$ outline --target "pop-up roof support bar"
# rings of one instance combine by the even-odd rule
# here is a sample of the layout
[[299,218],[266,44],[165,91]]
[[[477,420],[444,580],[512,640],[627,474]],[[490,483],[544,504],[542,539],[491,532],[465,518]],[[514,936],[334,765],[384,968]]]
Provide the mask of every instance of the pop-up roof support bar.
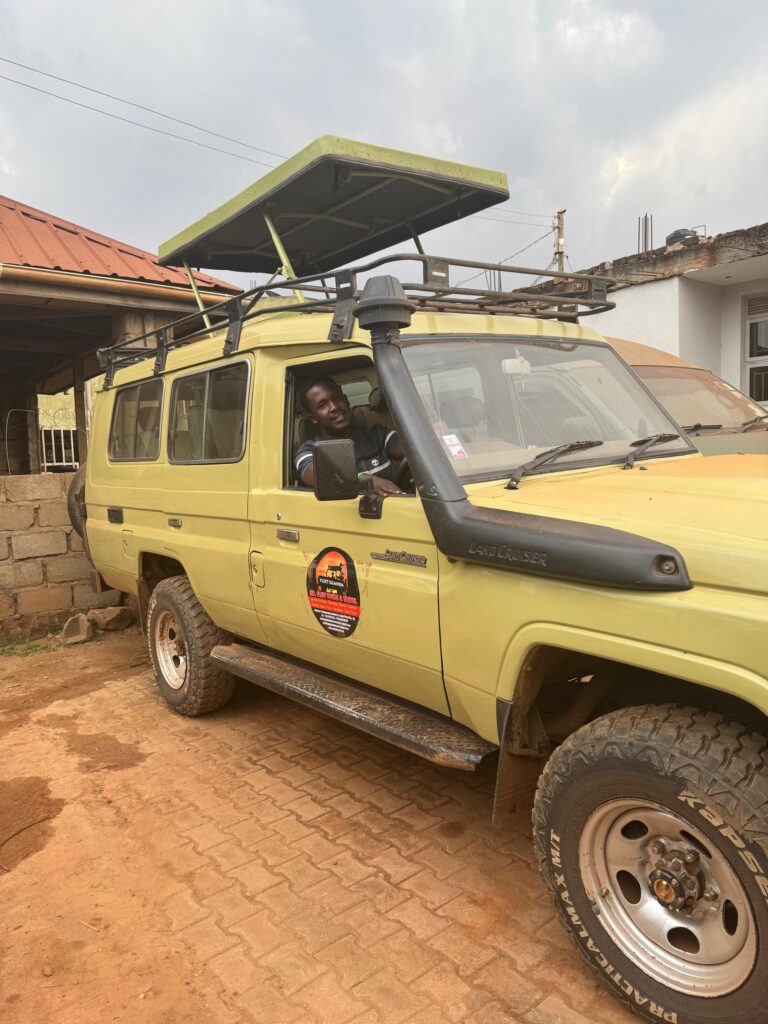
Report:
[[[279,235],[269,214],[264,210],[263,217],[281,262],[281,266],[276,273],[281,273],[287,279],[295,279],[296,275],[291,263],[290,259],[283,245]],[[304,301],[303,293],[297,289],[293,293],[298,302]]]
[[209,330],[212,325],[198,288],[197,283],[191,270],[188,261],[184,260],[183,265],[185,270],[192,290],[198,307],[202,315],[203,322]]

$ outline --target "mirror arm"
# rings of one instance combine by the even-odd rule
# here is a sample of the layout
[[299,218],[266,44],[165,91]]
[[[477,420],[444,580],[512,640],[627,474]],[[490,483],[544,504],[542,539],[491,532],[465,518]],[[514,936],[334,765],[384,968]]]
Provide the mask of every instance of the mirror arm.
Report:
[[378,494],[375,490],[372,477],[368,475],[364,475],[359,478],[362,486],[362,492],[359,503],[359,514],[361,518],[372,519],[381,519],[383,508],[383,496]]

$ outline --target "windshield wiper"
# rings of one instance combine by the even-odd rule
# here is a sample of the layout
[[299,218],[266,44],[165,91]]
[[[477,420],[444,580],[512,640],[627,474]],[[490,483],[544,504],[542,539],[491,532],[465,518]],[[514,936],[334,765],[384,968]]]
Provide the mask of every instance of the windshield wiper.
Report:
[[699,422],[691,425],[683,425],[683,430],[690,433],[702,430],[718,429],[722,429],[723,424],[705,424]]
[[505,489],[517,489],[521,479],[539,467],[564,455],[571,452],[584,450],[604,444],[603,440],[581,440],[560,445],[544,451],[529,461],[516,468],[507,484]]
[[631,443],[631,446],[634,450],[629,453],[622,468],[630,471],[633,467],[637,458],[641,456],[649,449],[655,445],[678,439],[681,435],[673,433],[660,433],[639,439]]
[[744,422],[741,426],[741,432],[744,432],[756,425],[762,421],[768,419],[768,413],[759,415],[749,420]]

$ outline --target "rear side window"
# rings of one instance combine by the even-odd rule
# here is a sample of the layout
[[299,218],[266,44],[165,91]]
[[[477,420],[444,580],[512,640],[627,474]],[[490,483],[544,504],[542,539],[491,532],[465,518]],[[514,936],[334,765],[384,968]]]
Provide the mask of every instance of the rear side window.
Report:
[[174,382],[171,401],[171,423],[169,437],[169,459],[173,462],[182,463],[238,461],[244,452],[248,367],[247,363],[237,363],[202,373],[186,376]]
[[148,461],[157,459],[159,452],[160,424],[161,420],[163,384],[162,380],[156,379],[119,390],[116,395],[109,440],[109,458],[115,461]]

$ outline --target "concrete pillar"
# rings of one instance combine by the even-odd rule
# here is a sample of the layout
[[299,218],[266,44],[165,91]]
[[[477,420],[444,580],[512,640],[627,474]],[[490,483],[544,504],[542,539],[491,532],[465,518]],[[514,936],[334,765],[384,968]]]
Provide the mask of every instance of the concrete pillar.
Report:
[[85,400],[85,390],[82,359],[77,357],[73,362],[73,388],[77,443],[77,456],[80,466],[84,464],[87,458],[88,443],[87,436],[87,424]]
[[[129,341],[168,324],[179,318],[179,315],[138,309],[125,309],[112,314],[112,343],[115,344]],[[150,340],[144,347],[154,348],[154,343]]]
[[26,397],[26,408],[27,466],[26,473],[37,474],[41,473],[40,437],[37,389],[32,382],[28,382],[25,387]]
[[26,382],[23,376],[16,374],[0,376],[0,475],[14,475],[40,472],[39,436],[36,393],[34,387]]

